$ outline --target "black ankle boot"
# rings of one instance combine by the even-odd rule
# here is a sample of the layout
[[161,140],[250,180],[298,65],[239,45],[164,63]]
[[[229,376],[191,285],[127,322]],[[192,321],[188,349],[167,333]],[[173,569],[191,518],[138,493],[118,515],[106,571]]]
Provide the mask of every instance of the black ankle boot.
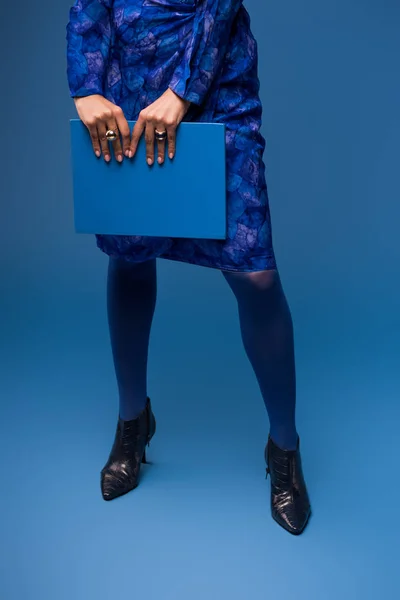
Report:
[[265,451],[265,458],[267,465],[267,475],[271,474],[271,508],[272,516],[277,523],[289,532],[295,535],[301,534],[304,530],[311,514],[311,507],[302,469],[302,465],[299,447],[301,442],[298,439],[297,450],[284,450],[278,447],[269,436]]
[[127,493],[137,487],[141,464],[146,462],[145,448],[149,443],[156,430],[156,422],[151,407],[150,399],[147,398],[146,406],[136,419],[125,421],[119,418],[113,446],[107,462],[101,472],[101,489],[104,500],[111,500]]

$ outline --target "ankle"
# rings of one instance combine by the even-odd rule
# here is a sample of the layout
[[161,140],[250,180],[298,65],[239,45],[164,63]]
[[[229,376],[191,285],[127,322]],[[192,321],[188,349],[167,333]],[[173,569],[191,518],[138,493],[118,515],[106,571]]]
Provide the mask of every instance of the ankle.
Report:
[[292,431],[282,432],[270,431],[270,437],[275,445],[282,450],[291,451],[296,450],[298,446],[299,438],[296,430]]

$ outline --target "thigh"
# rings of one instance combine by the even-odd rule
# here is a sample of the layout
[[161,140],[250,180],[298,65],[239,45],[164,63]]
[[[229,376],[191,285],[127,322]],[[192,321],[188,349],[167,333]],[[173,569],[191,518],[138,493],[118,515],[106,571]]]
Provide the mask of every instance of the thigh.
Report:
[[109,276],[116,276],[120,279],[122,277],[124,281],[132,279],[133,280],[150,281],[154,282],[156,279],[156,258],[141,262],[133,262],[120,257],[109,256],[108,272]]

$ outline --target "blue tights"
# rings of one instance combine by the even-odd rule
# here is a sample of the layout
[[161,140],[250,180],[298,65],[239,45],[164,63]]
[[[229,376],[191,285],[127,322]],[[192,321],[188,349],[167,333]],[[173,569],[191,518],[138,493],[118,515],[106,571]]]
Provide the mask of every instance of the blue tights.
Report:
[[[271,437],[278,446],[285,449],[295,449],[297,442],[295,418],[296,391],[293,328],[291,315],[277,270],[269,270],[250,273],[222,272],[237,300],[242,338],[245,350],[257,378],[269,417]],[[156,302],[157,284],[155,259],[136,265],[122,259],[110,258],[108,270],[107,301],[110,337],[119,392],[119,415],[124,420],[134,419],[145,406],[147,394],[147,364],[150,333]]]

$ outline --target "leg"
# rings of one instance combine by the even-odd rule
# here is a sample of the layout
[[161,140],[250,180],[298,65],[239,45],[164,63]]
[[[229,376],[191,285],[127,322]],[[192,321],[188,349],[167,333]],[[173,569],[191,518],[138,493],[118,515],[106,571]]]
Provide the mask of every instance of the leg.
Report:
[[119,391],[120,418],[124,420],[131,420],[137,417],[145,407],[147,396],[147,369],[148,349],[151,326],[155,308],[157,287],[156,278],[156,259],[134,265],[122,259],[109,258],[107,289],[107,305],[110,336],[116,375]]
[[238,301],[241,328],[244,345],[257,377],[268,412],[270,423],[270,435],[265,450],[267,470],[271,477],[271,513],[276,522],[290,533],[298,535],[304,531],[311,513],[310,502],[303,474],[300,450],[300,441],[297,434],[295,422],[295,398],[296,394],[293,326],[290,312],[277,271],[270,270],[251,273],[224,273]]
[[150,332],[156,301],[156,261],[153,260],[135,265],[121,259],[110,258],[109,262],[107,288],[107,306],[111,343],[119,392],[119,416],[113,445],[108,459],[101,472],[101,487],[103,498],[108,501],[127,493],[138,485],[141,463],[146,461],[145,446],[149,443],[155,432],[155,419],[147,393],[147,361]]
[[274,442],[283,449],[295,449],[298,437],[295,422],[296,386],[293,329],[291,314],[282,288],[279,273],[275,270],[247,273],[222,272],[236,297],[238,304],[241,332],[245,349],[257,377],[270,420],[270,435]]

